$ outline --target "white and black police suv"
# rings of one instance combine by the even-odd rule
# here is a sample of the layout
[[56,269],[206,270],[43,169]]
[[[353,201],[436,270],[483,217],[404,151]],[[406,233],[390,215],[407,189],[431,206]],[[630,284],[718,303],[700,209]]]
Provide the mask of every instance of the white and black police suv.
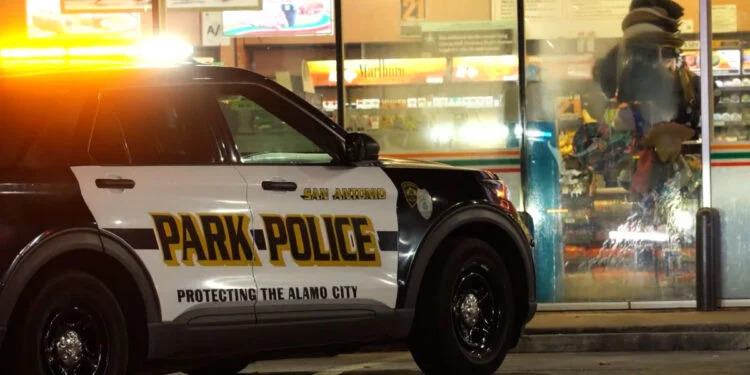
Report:
[[154,363],[190,373],[227,374],[239,372],[248,362],[262,358],[348,352],[370,343],[407,342],[419,367],[427,373],[488,374],[497,369],[536,309],[534,275],[529,227],[505,196],[505,188],[493,174],[435,164],[378,159],[379,145],[367,135],[344,131],[318,110],[278,84],[253,73],[233,68],[188,66],[168,69],[118,69],[16,76],[0,78],[0,328],[4,374],[127,374]]

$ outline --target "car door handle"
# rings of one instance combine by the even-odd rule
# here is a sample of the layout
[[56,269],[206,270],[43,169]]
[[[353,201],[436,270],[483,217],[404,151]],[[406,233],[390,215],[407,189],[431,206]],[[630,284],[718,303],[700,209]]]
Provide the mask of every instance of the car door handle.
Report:
[[263,181],[261,185],[264,190],[277,191],[284,191],[289,192],[297,190],[297,185],[295,182],[281,181]]
[[130,179],[122,179],[116,178],[118,179],[96,179],[95,183],[98,188],[105,189],[133,189],[135,186],[135,181]]

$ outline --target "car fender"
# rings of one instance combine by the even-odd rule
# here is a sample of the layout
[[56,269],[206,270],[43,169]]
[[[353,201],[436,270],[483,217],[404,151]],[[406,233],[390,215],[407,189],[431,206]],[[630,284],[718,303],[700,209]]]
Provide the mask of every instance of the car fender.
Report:
[[529,293],[529,301],[535,301],[535,276],[529,240],[525,239],[519,226],[505,213],[499,209],[485,204],[470,204],[459,206],[447,212],[427,233],[422,243],[419,247],[407,278],[407,288],[403,308],[412,309],[416,307],[419,293],[425,273],[429,264],[439,247],[452,232],[465,225],[479,222],[491,224],[503,231],[512,239],[522,261],[527,280]]
[[118,262],[130,273],[143,297],[147,322],[156,322],[161,320],[160,305],[151,279],[139,259],[132,250],[107,234],[102,234],[95,228],[89,227],[72,228],[56,231],[48,231],[38,236],[20,251],[9,268],[3,276],[0,293],[0,326],[5,326],[8,322],[20,296],[31,280],[43,266],[55,258],[68,252],[84,250],[102,252],[110,256]]

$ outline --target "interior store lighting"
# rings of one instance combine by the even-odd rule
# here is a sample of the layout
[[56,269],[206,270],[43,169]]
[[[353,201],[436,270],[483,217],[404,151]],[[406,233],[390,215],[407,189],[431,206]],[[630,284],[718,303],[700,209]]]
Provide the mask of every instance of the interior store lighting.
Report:
[[609,239],[616,241],[633,241],[656,242],[661,242],[661,243],[669,241],[669,235],[665,233],[653,232],[639,232],[617,231],[610,231],[609,234]]

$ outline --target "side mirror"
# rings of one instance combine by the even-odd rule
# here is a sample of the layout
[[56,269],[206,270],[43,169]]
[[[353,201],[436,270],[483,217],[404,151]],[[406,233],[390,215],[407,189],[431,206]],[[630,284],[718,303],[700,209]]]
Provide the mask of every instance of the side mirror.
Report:
[[367,134],[361,133],[349,133],[345,138],[345,155],[346,161],[351,163],[370,162],[374,162],[378,160],[380,147],[376,140]]

